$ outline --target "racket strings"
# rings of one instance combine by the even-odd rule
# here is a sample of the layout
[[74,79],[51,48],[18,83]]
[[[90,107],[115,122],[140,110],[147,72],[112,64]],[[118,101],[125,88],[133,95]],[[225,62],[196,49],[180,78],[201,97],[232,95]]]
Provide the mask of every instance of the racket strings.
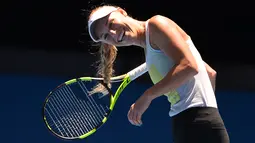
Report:
[[[59,98],[61,102],[64,106],[64,109],[61,109],[67,111],[66,113],[71,120],[71,122],[75,125],[73,126],[77,126],[81,125],[80,129],[80,133],[78,134],[83,134],[83,133],[88,131],[88,128],[83,124],[85,123],[83,119],[85,118],[83,118],[84,116],[80,113],[82,113],[80,109],[81,108],[78,108],[74,106],[75,104],[71,102],[67,102],[65,105],[65,103],[62,99],[61,97]],[[67,100],[68,96],[66,98],[65,94],[66,96],[66,94],[62,92],[64,91],[58,91],[61,93],[57,95],[60,96],[65,96],[65,97]],[[74,109],[75,108],[78,109],[78,112]],[[72,100],[68,100],[66,101],[70,101]],[[70,108],[71,107],[72,107],[74,108]],[[75,118],[76,117],[78,118]]]
[[[66,88],[62,89],[67,92],[66,93],[62,95],[65,95],[65,96],[68,100],[66,101],[70,101],[68,107],[74,107],[76,109],[78,110],[76,110],[75,110],[72,108],[72,113],[70,114],[74,113],[77,114],[77,111],[78,111],[83,118],[83,119],[87,120],[82,122],[84,122],[84,126],[86,122],[87,123],[89,124],[86,124],[91,127],[89,129],[90,131],[92,127],[93,129],[93,125],[97,124],[94,121],[96,120],[91,120],[95,116],[91,116],[91,114],[85,114],[89,112],[87,109],[89,109],[90,105],[88,108],[87,104],[83,104],[85,103],[78,101],[80,100],[74,99],[76,98],[70,88],[68,89],[64,89]],[[70,94],[74,96],[66,96],[66,95],[70,95]],[[87,112],[84,112],[85,111]]]
[[102,106],[103,105],[99,105],[100,107],[99,109],[98,104],[96,104],[95,100],[93,98],[89,98],[90,97],[92,97],[92,95],[89,95],[89,91],[90,92],[86,87],[83,82],[79,81],[81,82],[78,82],[78,83],[82,89],[84,93],[85,93],[88,98],[90,101],[90,103],[92,99],[92,103],[93,105],[94,103],[93,108],[95,104],[96,108],[97,108],[96,112],[97,110],[101,113],[100,114],[104,116],[104,112],[105,114],[106,112]]
[[[86,122],[90,127],[91,129],[85,126],[84,128],[85,122],[80,117],[81,115],[85,120],[87,119],[91,119],[89,118],[84,117],[84,114],[78,114],[78,117],[77,115],[77,110],[76,112],[71,109],[71,112],[70,109],[64,109],[64,107],[57,107],[61,109],[61,111],[55,111],[56,114],[57,112],[58,119],[55,119],[63,126],[60,126],[61,128],[57,130],[60,131],[62,136],[63,135],[69,137],[74,137],[82,135],[87,132],[88,132],[92,129],[91,122],[89,121]],[[65,110],[70,112],[72,113],[62,112],[62,113],[60,112]],[[53,101],[52,104],[56,104],[58,106],[60,105],[58,104]],[[55,121],[55,126],[59,128],[59,126],[58,126]],[[63,134],[62,130],[63,130],[65,134]],[[78,113],[82,113],[80,112],[78,112]],[[83,124],[83,128],[82,126]],[[54,115],[54,112],[53,113]]]
[[104,107],[100,104],[99,106],[93,98],[93,97],[88,94],[89,92],[86,86],[83,82],[78,82],[79,87],[81,88],[86,97],[86,100],[82,100],[76,97],[73,91],[70,86],[64,86],[53,94],[49,99],[46,105],[45,109],[48,125],[58,134],[65,137],[71,138],[78,137],[87,133],[95,128],[100,125],[105,115],[109,109],[108,107]]
[[[54,117],[57,117],[56,121],[62,124],[58,127],[62,127],[58,130],[63,131],[65,132],[61,133],[65,136],[69,137],[73,137],[78,135],[79,133],[73,128],[75,128],[73,124],[75,124],[69,120],[73,118],[67,119],[66,117],[70,116],[64,111],[64,110],[62,106],[59,106],[59,103],[53,99],[56,97],[53,97],[51,101],[52,101],[51,105],[55,111],[55,113],[58,115]],[[54,115],[54,112],[53,113]]]
[[[46,111],[47,115],[49,115],[51,117],[52,121],[54,124],[54,126],[50,126],[52,129],[55,129],[55,127],[57,128],[59,133],[63,136],[67,136],[66,135],[68,136],[64,126],[65,124],[65,122],[61,119],[63,118],[59,118],[60,116],[58,111],[55,110],[57,110],[52,103],[49,102],[47,105],[49,110],[48,109],[47,111],[47,107],[46,109],[47,113]],[[56,124],[57,122],[61,122],[60,126],[57,126]],[[50,125],[50,123],[48,119],[48,124]],[[71,133],[71,137],[73,136]],[[52,117],[51,115],[52,113]],[[49,111],[50,110],[50,113]]]

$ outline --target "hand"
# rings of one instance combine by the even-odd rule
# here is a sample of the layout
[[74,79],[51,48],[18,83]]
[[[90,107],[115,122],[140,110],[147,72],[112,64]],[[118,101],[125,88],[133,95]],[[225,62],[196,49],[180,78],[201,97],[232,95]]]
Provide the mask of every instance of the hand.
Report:
[[142,124],[142,123],[141,119],[143,114],[149,106],[152,100],[149,98],[148,97],[148,96],[144,94],[145,95],[143,95],[133,104],[132,104],[128,113],[128,119],[130,123],[137,126],[141,126]]

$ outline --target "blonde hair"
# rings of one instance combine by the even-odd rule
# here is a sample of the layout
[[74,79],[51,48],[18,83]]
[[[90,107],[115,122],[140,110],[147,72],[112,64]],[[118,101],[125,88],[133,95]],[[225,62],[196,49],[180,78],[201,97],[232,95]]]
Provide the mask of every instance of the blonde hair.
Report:
[[[101,43],[99,50],[100,58],[99,64],[97,68],[97,76],[101,77],[105,80],[103,80],[104,84],[108,86],[108,88],[111,88],[111,84],[110,80],[111,78],[114,74],[114,62],[116,58],[117,54],[117,48],[113,45],[112,45],[105,43]],[[97,85],[96,85],[90,93],[91,94],[95,93],[100,92],[104,95],[108,94],[108,90],[100,83]],[[94,9],[89,16],[90,17],[92,13],[99,9],[104,7],[106,6],[101,6]]]

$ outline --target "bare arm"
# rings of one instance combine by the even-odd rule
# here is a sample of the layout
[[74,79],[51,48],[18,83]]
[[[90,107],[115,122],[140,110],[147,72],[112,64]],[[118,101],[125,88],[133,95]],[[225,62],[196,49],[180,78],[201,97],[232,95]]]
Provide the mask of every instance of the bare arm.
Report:
[[165,54],[173,59],[176,64],[175,65],[168,73],[163,79],[150,88],[145,92],[145,95],[147,95],[152,99],[154,99],[168,92],[177,88],[188,80],[192,77],[198,73],[197,65],[195,60],[188,46],[180,34],[175,27],[169,20],[165,18],[160,16],[156,16],[150,20],[149,27],[150,25],[150,32],[152,33],[150,36],[152,40],[152,45],[157,48],[164,52]]
[[216,83],[216,75],[217,75],[216,71],[212,68],[205,62],[204,62],[207,72],[211,82],[211,84],[213,88],[213,89],[215,93]]

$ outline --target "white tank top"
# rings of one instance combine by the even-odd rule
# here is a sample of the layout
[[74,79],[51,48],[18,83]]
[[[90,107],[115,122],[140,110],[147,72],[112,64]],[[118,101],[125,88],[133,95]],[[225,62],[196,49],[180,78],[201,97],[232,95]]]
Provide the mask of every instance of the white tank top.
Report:
[[[198,66],[198,70],[199,70],[198,74],[193,77],[188,81],[175,90],[164,95],[167,96],[168,100],[171,104],[171,108],[169,112],[169,116],[173,116],[191,107],[213,107],[217,108],[217,104],[214,92],[208,75],[203,61],[199,53],[193,43],[191,39],[186,41],[191,51],[194,56]],[[160,81],[171,69],[175,64],[173,60],[166,55],[161,51],[152,48],[149,41],[149,35],[148,22],[146,22],[146,45],[145,52],[146,62],[149,74],[151,79],[154,84]]]

